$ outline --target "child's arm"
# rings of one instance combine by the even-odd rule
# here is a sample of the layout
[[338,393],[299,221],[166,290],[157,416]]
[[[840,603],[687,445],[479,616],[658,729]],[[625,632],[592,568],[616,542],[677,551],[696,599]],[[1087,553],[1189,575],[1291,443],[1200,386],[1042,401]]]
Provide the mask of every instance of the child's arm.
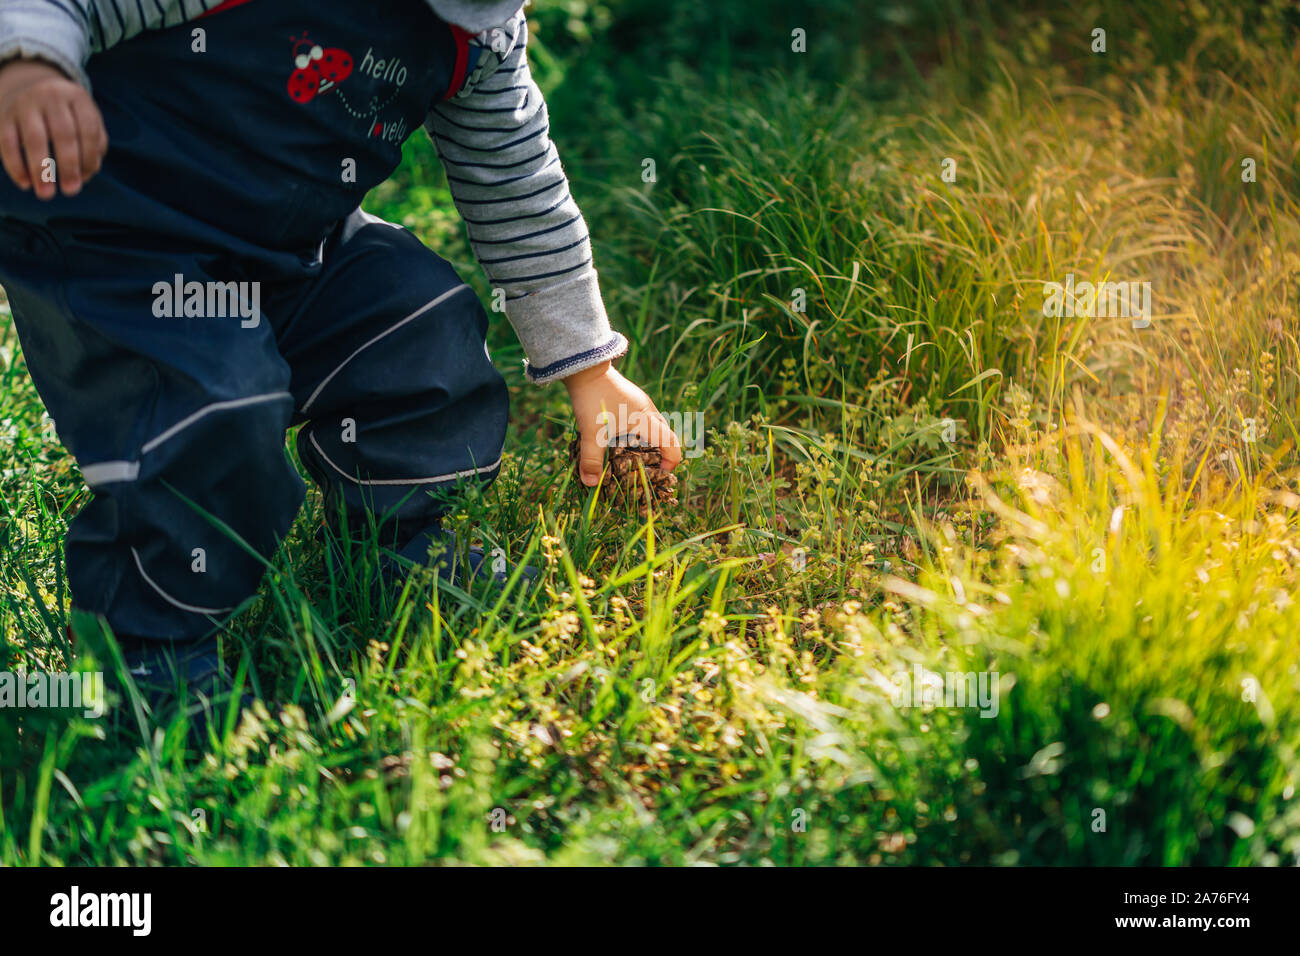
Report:
[[[22,189],[34,189],[37,197],[48,201],[56,194],[55,178],[65,195],[74,195],[99,168],[108,143],[100,113],[91,97],[84,66],[91,53],[109,48],[141,32],[190,20],[220,4],[222,0],[63,0],[1,0],[0,5],[0,161],[9,177]],[[45,167],[49,159],[54,159],[53,177]]]
[[473,249],[495,289],[503,290],[505,311],[527,355],[527,376],[537,384],[564,379],[572,400],[582,442],[581,473],[587,485],[597,482],[602,457],[600,412],[607,411],[632,424],[630,432],[663,449],[664,467],[669,471],[681,460],[680,443],[644,392],[613,369],[610,362],[627,350],[627,340],[611,328],[600,293],[586,224],[574,200],[549,131],[547,107],[530,73],[526,56],[527,24],[521,12],[500,28],[483,32],[475,41],[486,47],[463,93],[434,107],[425,124],[444,163],[453,197],[468,229]]
[[84,67],[91,53],[105,50],[146,30],[162,28],[193,20],[221,4],[225,0],[1,0],[0,5],[0,63],[15,57],[38,58],[53,64],[89,89]]
[[521,12],[498,29],[486,31],[470,42],[482,44],[480,63],[461,94],[435,106],[425,124],[445,165],[452,196],[467,226],[474,252],[495,288],[503,291],[505,311],[528,356],[528,378],[539,385],[622,355],[627,341],[611,329],[598,289],[586,224],[573,199],[554,144],[550,141],[547,105],[531,76],[526,56],[527,24]]

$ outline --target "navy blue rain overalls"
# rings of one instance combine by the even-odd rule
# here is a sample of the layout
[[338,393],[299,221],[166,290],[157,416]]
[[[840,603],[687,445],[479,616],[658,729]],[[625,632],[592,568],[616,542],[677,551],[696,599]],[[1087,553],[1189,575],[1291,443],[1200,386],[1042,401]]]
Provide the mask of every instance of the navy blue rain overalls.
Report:
[[200,20],[139,36],[90,59],[87,70],[111,140],[104,167],[79,196],[41,203],[0,176],[0,272],[33,381],[94,495],[70,525],[65,552],[74,606],[104,615],[117,633],[140,639],[190,640],[205,636],[255,591],[269,557],[301,508],[305,487],[285,452],[285,430],[297,423],[299,456],[333,508],[342,502],[351,522],[374,513],[396,546],[436,521],[443,505],[430,493],[463,481],[491,481],[499,466],[508,414],[507,388],[486,354],[486,312],[455,271],[408,232],[360,212],[362,196],[397,168],[402,143],[437,101],[460,87],[468,65],[465,36],[438,19],[422,0],[234,0]]

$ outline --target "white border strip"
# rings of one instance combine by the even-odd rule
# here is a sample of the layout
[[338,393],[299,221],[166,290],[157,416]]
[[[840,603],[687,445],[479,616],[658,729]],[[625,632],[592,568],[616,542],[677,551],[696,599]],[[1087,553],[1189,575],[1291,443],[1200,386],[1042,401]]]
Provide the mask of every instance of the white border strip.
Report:
[[311,444],[324,461],[328,464],[340,475],[354,484],[365,486],[406,486],[445,482],[490,471],[500,466],[503,458],[503,452],[493,464],[481,467],[466,469],[452,473],[425,478],[411,479],[362,480],[350,475],[342,469],[323,452],[312,431],[310,435]]
[[131,552],[133,556],[138,570],[141,576],[163,599],[176,608],[192,613],[206,615],[214,615],[225,614],[233,611],[234,607],[216,609],[199,607],[188,605],[173,598],[151,579],[145,571],[140,557],[136,549],[131,547]]
[[[210,413],[286,398],[292,401],[292,393],[281,391],[210,404],[201,408],[152,439],[141,448],[141,456],[148,453]],[[84,480],[89,487],[120,483],[128,483],[138,480],[141,463],[138,459],[133,461],[123,460],[109,461],[79,466]]]
[[326,377],[321,382],[300,408],[299,412],[306,413],[332,379],[361,352],[398,329],[441,303],[450,297],[462,291],[471,289],[471,287],[463,283],[442,294],[359,347]]
[[80,467],[83,478],[88,486],[93,487],[106,484],[133,482],[137,480],[140,469],[140,461],[108,461]]
[[151,440],[142,447],[141,454],[146,454],[205,416],[215,411],[232,409],[266,402],[281,398],[288,398],[292,401],[292,395],[286,391],[281,391],[210,404],[201,408]]

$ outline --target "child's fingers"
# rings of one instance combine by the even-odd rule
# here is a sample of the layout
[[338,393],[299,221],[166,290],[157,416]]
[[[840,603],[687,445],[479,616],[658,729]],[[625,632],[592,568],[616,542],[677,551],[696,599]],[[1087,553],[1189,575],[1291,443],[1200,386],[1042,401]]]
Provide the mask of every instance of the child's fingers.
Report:
[[595,432],[585,429],[581,437],[579,457],[579,472],[583,484],[589,487],[594,487],[599,481],[604,462],[604,450],[598,441]]
[[650,443],[660,449],[662,470],[670,472],[680,463],[682,456],[680,440],[661,413],[651,405],[650,413],[651,421],[650,428],[651,434],[644,436]]
[[100,113],[89,95],[74,97],[71,106],[80,142],[81,165],[83,180],[89,179],[100,169],[107,147],[107,136]]
[[671,472],[680,464],[683,454],[680,439],[668,424],[666,420],[656,412],[659,419],[662,423],[662,431],[664,439],[658,444],[661,451],[661,466],[664,471]]
[[31,109],[22,115],[18,121],[23,150],[25,154],[27,174],[38,198],[49,199],[54,195],[55,187],[52,182],[43,181],[42,174],[44,165],[49,156],[48,136],[44,117],[38,109]]
[[70,105],[60,99],[49,104],[46,109],[46,124],[53,146],[56,165],[56,179],[65,196],[73,196],[80,192],[82,184],[82,161],[81,146],[76,122]]
[[661,454],[661,468],[665,471],[672,471],[680,462],[682,455],[680,440],[666,420],[654,404],[648,401],[633,418],[634,425],[630,432],[650,446],[658,448]]
[[24,164],[23,151],[18,123],[11,118],[6,118],[0,126],[0,163],[15,185],[24,190],[31,188],[31,182]]

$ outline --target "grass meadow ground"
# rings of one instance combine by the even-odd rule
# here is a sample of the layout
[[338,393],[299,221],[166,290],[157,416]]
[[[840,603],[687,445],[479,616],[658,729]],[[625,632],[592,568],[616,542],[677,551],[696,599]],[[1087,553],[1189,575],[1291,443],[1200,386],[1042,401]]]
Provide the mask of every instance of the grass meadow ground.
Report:
[[[706,31],[678,4],[618,3],[537,3],[534,59],[593,239],[610,311],[633,345],[622,367],[668,411],[702,414],[708,440],[682,465],[679,507],[642,516],[601,509],[568,476],[569,415],[561,389],[530,389],[503,318],[493,333],[493,355],[513,386],[515,418],[502,477],[487,494],[458,498],[452,521],[464,537],[542,569],[542,593],[452,594],[417,574],[396,606],[373,606],[357,570],[330,567],[312,535],[322,516],[313,497],[258,595],[222,639],[229,662],[274,706],[230,717],[228,739],[187,756],[184,726],[153,727],[125,701],[102,721],[51,711],[0,711],[0,864],[840,863],[867,864],[1286,864],[1300,860],[1300,471],[1300,23],[1289,5],[1175,1],[1057,5],[828,3],[807,17],[782,5],[721,3]],[[7,319],[0,365],[0,621],[6,669],[112,669],[112,660],[66,659],[60,537],[89,492],[47,427]],[[428,143],[412,140],[404,166],[366,208],[411,227],[482,287]],[[1073,282],[1150,282],[1151,318],[1046,314],[1044,285]],[[921,698],[917,677],[997,673],[996,693],[977,708]],[[806,29],[807,54],[791,50],[793,29]],[[899,679],[919,693],[900,707]]]

